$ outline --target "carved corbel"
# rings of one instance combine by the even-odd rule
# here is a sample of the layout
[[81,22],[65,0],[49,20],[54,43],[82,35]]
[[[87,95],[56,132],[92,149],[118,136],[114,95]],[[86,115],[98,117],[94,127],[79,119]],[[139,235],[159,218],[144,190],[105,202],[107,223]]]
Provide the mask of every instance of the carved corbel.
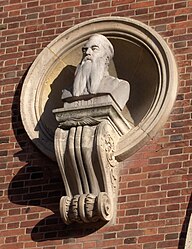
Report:
[[[66,195],[61,198],[61,214],[65,223],[69,223],[74,221],[87,222],[100,219],[109,220],[115,217],[115,207],[118,184],[118,164],[114,157],[114,153],[119,161],[123,161],[138,150],[160,129],[167,119],[172,109],[177,94],[178,82],[178,72],[174,57],[169,47],[161,37],[150,27],[138,21],[122,17],[101,17],[84,22],[66,31],[49,44],[37,57],[26,76],[22,89],[21,98],[21,116],[24,127],[29,137],[43,153],[53,160],[57,159],[65,185]],[[54,111],[59,124],[55,132],[55,118],[50,113],[50,107],[55,108],[62,106],[60,100],[61,89],[63,89],[62,99],[64,100],[64,107]],[[112,100],[101,102],[95,101],[104,93],[108,93]],[[79,55],[77,51],[84,41],[83,55],[78,65]],[[135,127],[130,128],[128,122],[122,117],[121,110],[125,107],[123,114],[131,123],[135,123]],[[129,83],[125,80],[133,80],[130,84],[132,93],[129,105],[125,105],[129,99]],[[103,37],[92,34],[96,31],[107,35],[111,44]],[[115,47],[115,57],[111,66],[108,64],[114,53],[112,43]],[[72,68],[78,64],[74,78]],[[55,145],[53,145],[53,137],[55,133]],[[92,170],[96,176],[90,177]],[[123,77],[124,81],[116,77],[116,76]],[[92,67],[90,62],[96,62]],[[104,207],[100,203],[107,203]],[[101,213],[105,212],[104,219]],[[92,38],[87,41],[88,36]],[[112,76],[108,75],[110,70]],[[90,110],[87,106],[92,106]],[[130,108],[127,113],[126,108]],[[112,213],[112,217],[107,213]]]
[[128,132],[131,127],[122,115],[120,109],[114,100],[109,94],[95,96],[86,95],[75,99],[72,97],[68,102],[64,102],[63,108],[53,110],[56,118],[59,123],[55,133],[55,151],[58,163],[63,180],[66,192],[66,196],[61,197],[60,202],[60,213],[64,223],[69,224],[73,222],[86,223],[91,222],[95,222],[99,220],[110,221],[115,217],[118,186],[118,181],[119,173],[118,163],[115,158],[115,149],[119,139],[122,135]]

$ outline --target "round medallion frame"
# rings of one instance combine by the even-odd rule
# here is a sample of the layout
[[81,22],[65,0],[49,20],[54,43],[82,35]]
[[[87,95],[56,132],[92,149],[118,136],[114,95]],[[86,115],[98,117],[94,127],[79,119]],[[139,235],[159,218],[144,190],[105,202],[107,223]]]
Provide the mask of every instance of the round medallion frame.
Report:
[[113,44],[115,48],[115,56],[113,66],[111,70],[113,74],[121,78],[130,82],[131,88],[131,95],[127,105],[130,112],[135,123],[134,127],[125,135],[121,137],[116,150],[116,160],[122,161],[139,149],[147,141],[154,136],[166,121],[172,109],[177,94],[178,76],[176,63],[173,55],[169,47],[160,35],[148,26],[138,21],[132,19],[121,17],[103,17],[90,20],[79,24],[67,30],[52,41],[38,56],[30,68],[24,82],[21,95],[21,115],[24,126],[30,138],[42,152],[55,161],[55,155],[53,142],[54,134],[57,124],[52,113],[52,109],[62,107],[61,95],[64,86],[72,83],[74,69],[80,61],[81,57],[81,47],[90,36],[95,33],[100,33],[106,36]]

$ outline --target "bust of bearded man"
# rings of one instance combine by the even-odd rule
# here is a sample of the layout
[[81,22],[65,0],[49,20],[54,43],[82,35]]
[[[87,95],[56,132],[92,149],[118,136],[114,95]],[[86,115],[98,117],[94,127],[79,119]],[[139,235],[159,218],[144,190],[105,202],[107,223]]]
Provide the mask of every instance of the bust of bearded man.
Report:
[[129,98],[130,90],[130,86],[128,82],[109,75],[108,68],[110,62],[114,55],[114,50],[113,46],[109,40],[104,36],[100,34],[93,34],[89,39],[83,47],[82,50],[83,54],[82,59],[76,70],[73,85],[73,89],[69,90],[65,89],[63,90],[62,99],[67,102],[71,97],[75,97],[75,99],[81,96],[82,97],[87,95],[110,94],[122,111]]

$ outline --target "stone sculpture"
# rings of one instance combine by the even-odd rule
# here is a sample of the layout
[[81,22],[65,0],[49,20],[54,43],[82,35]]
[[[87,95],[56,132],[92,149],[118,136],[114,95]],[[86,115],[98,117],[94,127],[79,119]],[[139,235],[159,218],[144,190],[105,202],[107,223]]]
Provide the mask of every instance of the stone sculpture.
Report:
[[72,90],[64,89],[62,97],[63,101],[64,100],[72,96],[77,97],[84,95],[91,94],[100,94],[109,93],[114,99],[122,110],[128,100],[130,91],[130,86],[127,81],[116,78],[109,75],[108,69],[110,61],[113,58],[114,52],[113,46],[109,40],[104,36],[100,34],[94,34],[89,38],[88,42],[84,45],[82,49],[83,55],[81,62],[78,66],[75,73],[75,77]]
[[65,223],[69,224],[73,222],[86,223],[101,220],[107,221],[114,220],[118,187],[118,163],[115,158],[115,149],[120,137],[125,134],[130,130],[131,126],[121,113],[129,97],[130,88],[128,82],[109,75],[108,70],[109,63],[115,53],[112,44],[105,36],[98,34],[93,34],[82,49],[83,55],[82,62],[78,65],[73,83],[71,89],[64,89],[62,96],[64,103],[64,107],[53,111],[59,124],[55,134],[55,151],[58,163],[62,176],[67,196],[63,196],[60,201],[60,213]]

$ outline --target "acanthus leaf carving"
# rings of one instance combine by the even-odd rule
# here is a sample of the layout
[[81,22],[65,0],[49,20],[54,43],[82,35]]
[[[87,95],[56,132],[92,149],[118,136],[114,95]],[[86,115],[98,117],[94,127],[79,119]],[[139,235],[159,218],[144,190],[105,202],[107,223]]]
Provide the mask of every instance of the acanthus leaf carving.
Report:
[[88,125],[92,126],[96,125],[100,123],[100,121],[92,117],[84,117],[82,118],[74,118],[69,120],[69,119],[61,123],[60,123],[58,127],[60,128],[67,129],[73,126],[74,127]]

